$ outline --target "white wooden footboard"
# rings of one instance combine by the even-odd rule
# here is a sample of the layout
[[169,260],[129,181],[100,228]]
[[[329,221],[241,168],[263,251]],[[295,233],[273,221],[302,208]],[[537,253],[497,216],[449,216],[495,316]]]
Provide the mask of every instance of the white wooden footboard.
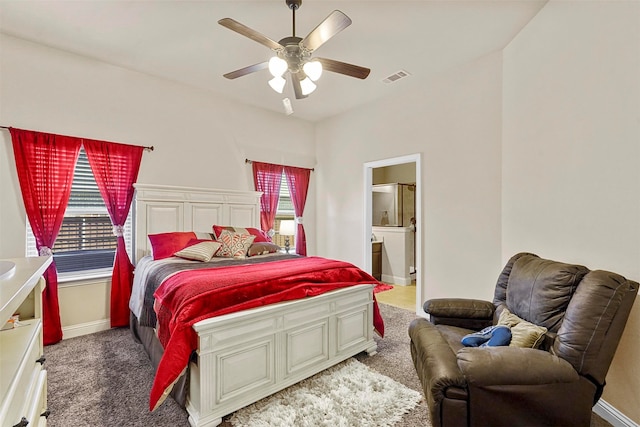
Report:
[[190,364],[190,388],[187,406],[190,424],[194,427],[215,426],[221,423],[222,417],[313,375],[363,351],[367,351],[371,355],[376,353],[377,345],[373,337],[373,285],[360,285],[327,293],[316,297],[281,303],[204,320],[193,326],[199,337],[197,361]]

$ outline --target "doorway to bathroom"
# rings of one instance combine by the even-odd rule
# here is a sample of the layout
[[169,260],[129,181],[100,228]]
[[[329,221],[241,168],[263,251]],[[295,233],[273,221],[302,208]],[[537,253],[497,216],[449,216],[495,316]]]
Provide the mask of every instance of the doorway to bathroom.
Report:
[[421,154],[409,155],[364,163],[365,225],[365,267],[379,280],[394,285],[394,290],[378,294],[378,300],[383,301],[388,295],[391,300],[390,304],[407,308],[414,307],[417,314],[422,314],[422,272],[420,267],[422,258],[421,250],[422,246]]

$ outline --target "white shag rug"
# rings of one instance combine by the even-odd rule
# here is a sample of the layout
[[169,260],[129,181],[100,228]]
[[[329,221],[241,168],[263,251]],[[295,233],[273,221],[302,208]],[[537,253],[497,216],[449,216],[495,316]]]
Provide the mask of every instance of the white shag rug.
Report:
[[377,427],[392,426],[421,401],[422,394],[370,369],[353,358],[341,363],[299,383],[237,411],[229,421],[236,427],[303,427],[307,426],[346,427],[358,426],[365,427]]

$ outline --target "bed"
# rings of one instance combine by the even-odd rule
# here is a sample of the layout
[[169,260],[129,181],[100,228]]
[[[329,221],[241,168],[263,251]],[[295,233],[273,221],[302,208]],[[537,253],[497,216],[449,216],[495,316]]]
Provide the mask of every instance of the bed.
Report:
[[[321,284],[329,287],[316,295],[263,305],[198,320],[188,330],[194,337],[195,348],[189,354],[186,369],[169,390],[176,401],[185,407],[189,415],[189,424],[195,427],[216,426],[222,422],[222,417],[313,375],[363,351],[373,356],[378,348],[374,339],[374,322],[381,333],[381,320],[373,294],[374,283],[360,279],[358,284],[348,286],[326,283]],[[133,251],[137,282],[141,282],[143,274],[155,261],[149,263],[150,245],[148,234],[191,231],[210,233],[214,224],[258,228],[260,193],[256,192],[135,184]],[[131,327],[135,338],[142,343],[155,367],[173,358],[162,357],[165,350],[158,337],[166,344],[165,327],[154,328],[140,316],[140,311],[131,311]],[[331,260],[286,256],[282,259],[272,259],[283,255],[277,253],[257,256],[265,258],[265,264],[260,266],[265,276],[278,270],[275,266],[305,262],[325,265]],[[158,289],[156,305],[161,308],[158,312],[160,318],[166,295],[161,292],[162,288],[172,289],[169,282],[177,282],[180,273],[168,273],[167,278]],[[152,389],[151,407],[166,396],[156,397]],[[219,270],[237,268],[230,265]],[[258,267],[242,266],[247,270]]]

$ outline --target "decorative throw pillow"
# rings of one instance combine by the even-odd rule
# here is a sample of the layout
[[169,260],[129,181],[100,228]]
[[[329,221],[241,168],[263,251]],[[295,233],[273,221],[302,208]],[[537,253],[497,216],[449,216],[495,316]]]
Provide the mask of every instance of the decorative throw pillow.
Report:
[[148,235],[152,248],[153,259],[156,260],[167,258],[173,256],[174,253],[181,250],[187,246],[190,240],[196,239],[196,234],[193,232],[172,232],[166,233],[152,234]]
[[194,231],[195,235],[196,233],[196,238],[200,240],[216,240],[216,237],[214,233],[206,232],[202,232]]
[[189,242],[188,246],[174,254],[174,256],[180,257],[185,259],[206,262],[210,260],[222,245],[220,242],[209,240],[202,240],[194,239]]
[[241,234],[223,230],[217,240],[223,245],[215,255],[219,257],[244,258],[247,253],[249,248],[253,243],[255,239],[255,236],[248,234]]
[[214,225],[213,228],[214,234],[218,240],[222,231],[224,230],[241,234],[247,234],[255,236],[254,243],[263,242],[272,242],[271,238],[267,234],[261,230],[256,228],[245,228],[228,226],[224,226]]
[[255,242],[255,240],[248,250],[247,255],[249,257],[258,255],[262,255],[277,252],[281,250],[280,246],[272,243],[264,242]]
[[499,316],[498,325],[510,326],[512,338],[509,346],[536,348],[543,342],[547,329],[546,327],[539,326],[525,320],[512,313],[505,307]]

